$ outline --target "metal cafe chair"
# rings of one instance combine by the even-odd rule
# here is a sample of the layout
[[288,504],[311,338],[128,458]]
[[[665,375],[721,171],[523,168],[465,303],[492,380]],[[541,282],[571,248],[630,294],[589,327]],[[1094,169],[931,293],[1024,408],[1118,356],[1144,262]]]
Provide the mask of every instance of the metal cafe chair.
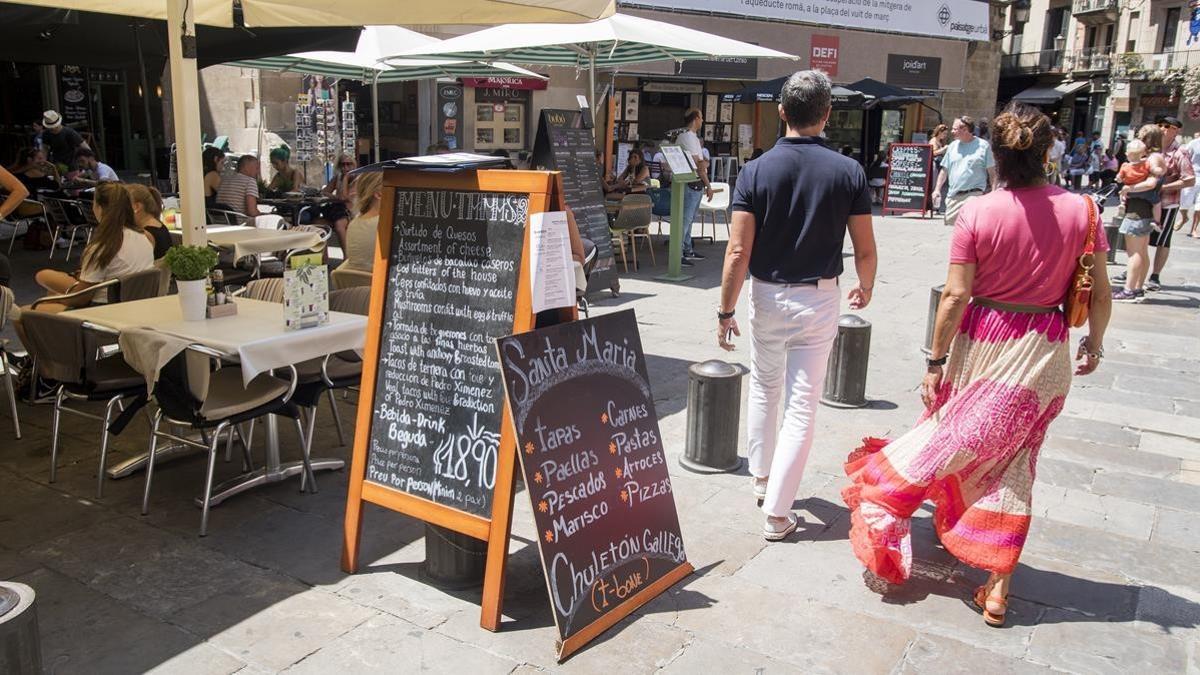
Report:
[[[731,198],[730,193],[731,189],[729,183],[715,182],[711,184],[714,193],[712,201],[701,200],[698,212],[701,228],[699,239],[708,239],[715,242],[718,213],[722,215],[727,229],[727,237],[730,231],[729,210]],[[712,236],[705,235],[705,228],[711,216]]]
[[[0,365],[3,369],[3,373],[12,416],[15,436],[17,440],[21,440],[21,435],[15,388],[13,382],[13,367],[10,362],[7,350],[7,340],[0,337]],[[0,286],[0,330],[4,329],[7,324],[9,315],[15,304],[13,292],[7,286]]]
[[[116,350],[105,349],[117,341],[115,335],[92,326],[66,312],[52,313],[31,310],[22,312],[20,320],[26,341],[26,347],[33,358],[38,375],[59,382],[54,395],[49,481],[55,483],[62,413],[102,421],[96,493],[97,498],[102,498],[108,446],[111,437],[110,424],[114,418],[114,409],[124,411],[125,405],[145,392],[144,378],[127,365]],[[68,406],[67,402],[105,402],[105,413],[101,416],[81,408]]]
[[[297,384],[295,367],[290,367],[290,381],[267,374],[260,375],[244,386],[240,366],[225,364],[223,354],[199,344],[191,344],[167,362],[159,372],[153,395],[159,408],[153,417],[141,514],[148,514],[158,440],[165,439],[207,451],[208,457],[201,505],[202,511],[199,535],[206,537],[217,453],[222,436],[226,434],[226,447],[230,448],[239,424],[270,414],[288,417],[294,420],[303,447],[304,479],[300,488],[315,484],[309,462],[309,451],[297,406],[291,400]],[[208,435],[205,443],[160,429],[164,421],[176,427],[189,428]],[[133,329],[128,331],[134,339],[140,334],[155,332],[147,329]],[[243,439],[243,446],[248,454],[249,442]],[[145,381],[139,378],[144,391]]]
[[206,208],[206,219],[209,225],[223,225],[227,226],[238,225],[247,225],[250,219],[246,214],[230,210],[215,208]]
[[107,294],[107,304],[158,297],[167,294],[170,278],[169,273],[165,268],[153,267],[123,277],[107,280],[80,290],[58,295],[45,296],[37,300],[30,307],[35,310],[40,305],[48,303],[65,303],[79,298],[92,297],[87,304],[95,303],[94,297],[98,291],[105,290]]
[[45,197],[43,203],[48,217],[48,223],[51,227],[53,241],[50,248],[49,258],[52,259],[59,239],[65,237],[68,241],[66,259],[69,260],[75,245],[76,238],[80,230],[86,231],[89,241],[92,228],[95,224],[95,217],[89,204],[74,200],[50,197]]
[[[649,229],[652,219],[652,201],[650,196],[645,194],[627,194],[622,198],[617,216],[612,228],[614,239],[620,247],[623,263],[625,263],[625,239],[629,240],[632,249],[634,269],[638,268],[637,255],[637,243],[639,239],[644,239],[649,245],[650,241]],[[655,263],[653,249],[649,246],[653,265]],[[626,272],[629,267],[625,264]]]
[[[7,254],[11,257],[16,239],[28,233],[30,223],[39,219],[43,220],[49,228],[51,222],[45,204],[34,199],[24,199],[21,205],[39,210],[41,215],[37,214],[11,219],[0,219],[0,224],[12,228],[11,234],[8,238],[8,250]],[[50,249],[53,251],[53,242]]]
[[[329,354],[325,357],[306,361],[296,366],[299,382],[294,399],[307,423],[307,443],[311,444],[315,427],[317,408],[322,393],[327,394],[335,424],[340,445],[345,445],[343,424],[336,403],[335,390],[344,390],[356,387],[360,384],[362,368],[361,356],[352,351]],[[329,309],[333,311],[364,315],[369,314],[370,286],[358,286],[329,292]]]

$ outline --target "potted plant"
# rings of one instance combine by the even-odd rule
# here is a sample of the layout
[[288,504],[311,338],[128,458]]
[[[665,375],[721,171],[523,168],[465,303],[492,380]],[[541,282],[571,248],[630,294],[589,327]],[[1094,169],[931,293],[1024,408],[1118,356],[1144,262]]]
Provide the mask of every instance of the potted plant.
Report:
[[193,246],[184,245],[172,247],[165,255],[166,264],[177,281],[183,319],[191,321],[205,319],[207,301],[206,292],[206,283],[209,273],[218,261],[217,253],[206,246]]

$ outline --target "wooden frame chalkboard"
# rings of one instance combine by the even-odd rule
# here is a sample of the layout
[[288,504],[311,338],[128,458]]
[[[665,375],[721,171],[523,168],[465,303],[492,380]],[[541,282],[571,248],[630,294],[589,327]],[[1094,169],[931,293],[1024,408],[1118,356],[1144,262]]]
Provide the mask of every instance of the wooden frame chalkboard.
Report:
[[886,215],[892,213],[917,212],[924,213],[933,209],[930,200],[930,183],[932,176],[932,148],[931,144],[905,143],[893,143],[888,146],[888,170],[885,183],[882,214]]
[[[563,209],[561,179],[555,172],[488,170],[452,172],[389,170],[385,175],[371,289],[370,306],[345,519],[342,567],[349,574],[357,571],[364,501],[488,542],[480,625],[492,631],[499,629],[515,481],[515,442],[497,367],[493,385],[499,395],[488,400],[483,384],[450,400],[442,414],[415,421],[429,403],[401,388],[408,383],[416,390],[450,381],[470,383],[470,372],[446,372],[438,362],[464,362],[462,351],[477,355],[476,342],[494,357],[492,340],[505,334],[529,331],[535,324],[530,295],[529,214]],[[483,472],[483,461],[463,472],[439,470],[433,489],[424,463],[445,450],[467,463],[485,436],[494,453],[493,487],[471,493],[458,481]],[[458,451],[459,440],[446,427],[468,423],[458,414],[458,404],[487,414],[472,416],[466,454]],[[475,280],[481,287],[457,292],[465,306],[448,306],[457,276]],[[400,355],[392,347],[398,333],[425,337]],[[485,317],[490,329],[468,330],[472,316]],[[494,316],[512,311],[511,326],[497,326]],[[430,355],[430,350],[455,350],[456,359]],[[488,306],[486,299],[503,298],[506,307]],[[559,313],[569,320],[575,317],[574,307]],[[412,481],[395,478],[412,468]],[[421,283],[419,293],[406,294],[413,283]],[[380,453],[401,458],[389,464]],[[503,237],[519,237],[520,243],[501,241]],[[516,284],[510,298],[504,284]],[[484,364],[476,358],[476,375]]]

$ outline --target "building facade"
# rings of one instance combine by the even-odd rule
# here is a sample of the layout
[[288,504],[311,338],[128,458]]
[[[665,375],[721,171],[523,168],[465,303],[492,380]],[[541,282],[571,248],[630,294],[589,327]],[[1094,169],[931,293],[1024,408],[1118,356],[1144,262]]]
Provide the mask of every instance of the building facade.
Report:
[[998,31],[1002,34],[1003,53],[997,102],[1001,106],[1014,98],[1038,105],[1070,133],[1099,131],[1109,146],[1117,137],[1161,115],[1175,115],[1184,122],[1187,135],[1200,131],[1200,101],[1188,99],[1187,81],[1200,78],[1200,3],[1183,0],[1031,0],[1006,6]]

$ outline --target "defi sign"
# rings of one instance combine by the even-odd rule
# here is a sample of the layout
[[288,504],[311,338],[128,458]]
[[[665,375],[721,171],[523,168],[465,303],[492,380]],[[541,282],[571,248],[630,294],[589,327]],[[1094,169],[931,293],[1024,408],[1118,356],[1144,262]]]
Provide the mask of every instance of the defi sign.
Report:
[[839,59],[839,36],[813,34],[811,37],[810,68],[822,71],[832,77],[837,76]]

